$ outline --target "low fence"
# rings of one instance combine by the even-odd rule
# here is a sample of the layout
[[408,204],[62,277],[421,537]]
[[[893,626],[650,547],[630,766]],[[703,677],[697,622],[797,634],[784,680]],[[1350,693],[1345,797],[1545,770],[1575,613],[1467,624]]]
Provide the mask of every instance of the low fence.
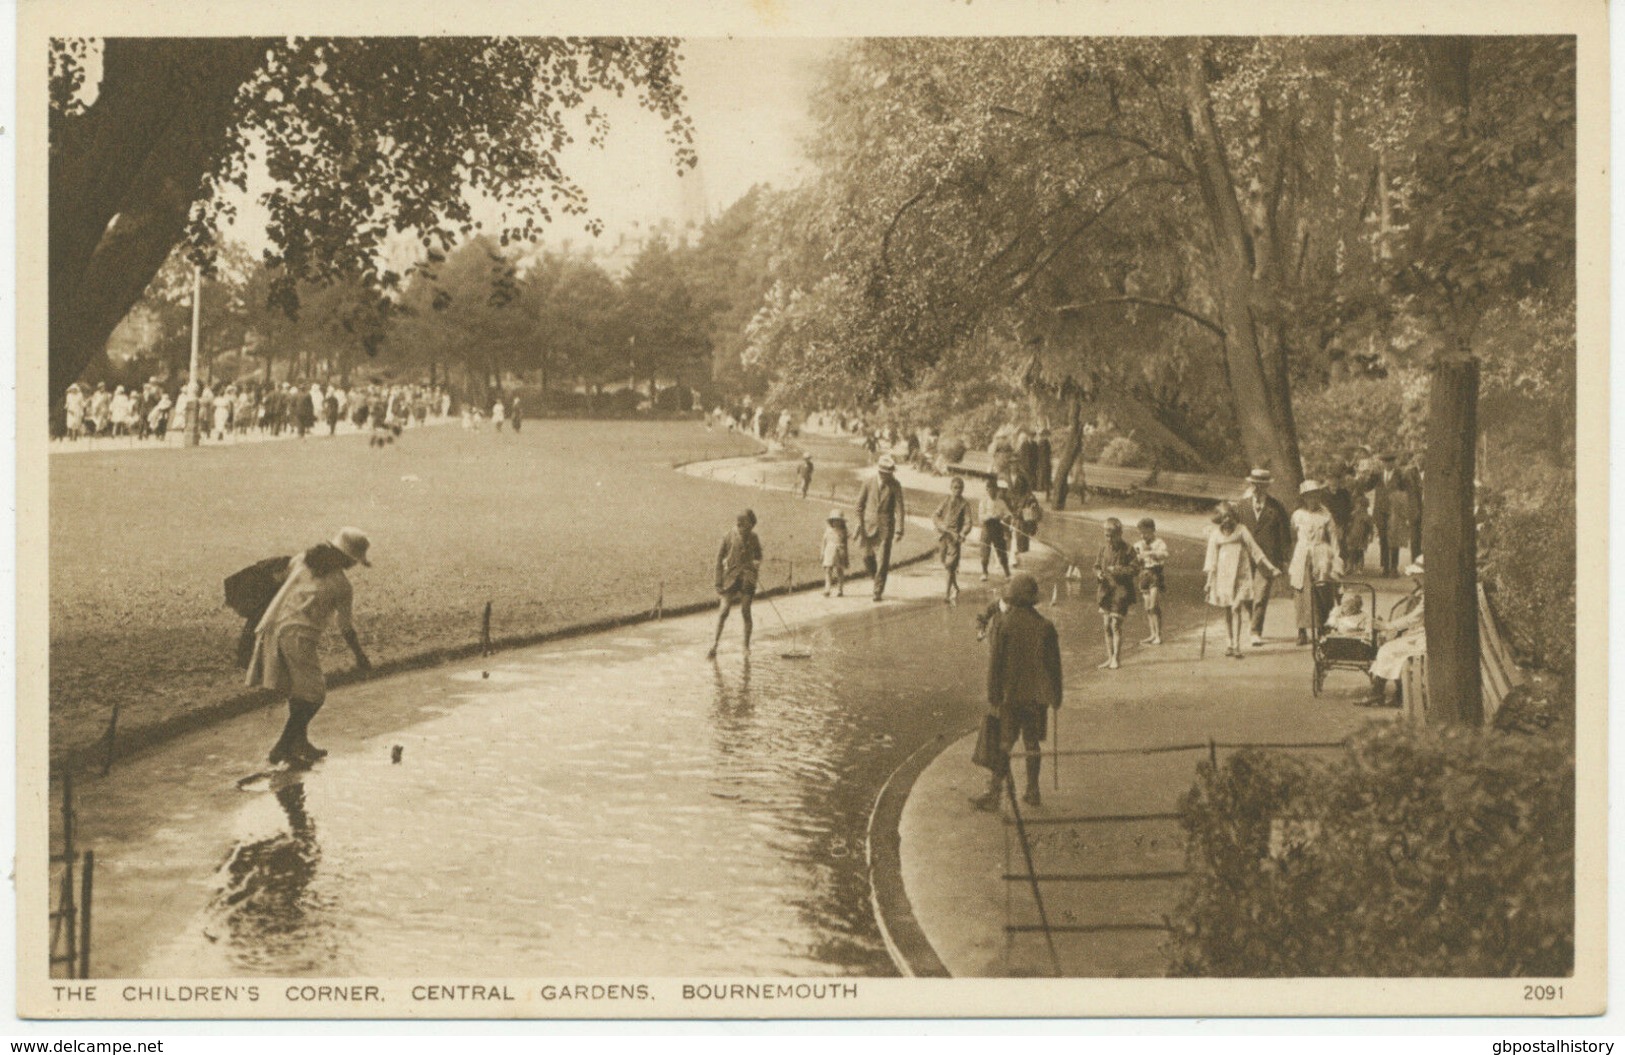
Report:
[[[1007,884],[1004,931],[1006,964],[1012,961],[1012,942],[1020,935],[1042,935],[1052,975],[1059,978],[1065,974],[1057,938],[1138,932],[1164,933],[1171,929],[1167,919],[1123,919],[1092,923],[1054,922],[1050,917],[1044,894],[1045,885],[1166,882],[1184,879],[1189,873],[1184,867],[1125,871],[1044,871],[1038,865],[1029,828],[1097,828],[1102,826],[1167,825],[1179,822],[1179,812],[1102,813],[1033,817],[1023,816],[1011,767],[1003,784],[1010,809],[1005,825],[1003,881]],[[1155,755],[1205,752],[1210,765],[1218,766],[1220,751],[1253,750],[1337,750],[1346,747],[1346,741],[1227,742],[1210,739],[1206,741],[1121,748],[1076,749],[1029,752],[1019,749],[1010,752],[1010,760],[1032,756],[1051,758],[1057,766],[1060,758]],[[1018,922],[1020,900],[1013,896],[1016,889],[1024,889],[1037,915],[1037,923]]]

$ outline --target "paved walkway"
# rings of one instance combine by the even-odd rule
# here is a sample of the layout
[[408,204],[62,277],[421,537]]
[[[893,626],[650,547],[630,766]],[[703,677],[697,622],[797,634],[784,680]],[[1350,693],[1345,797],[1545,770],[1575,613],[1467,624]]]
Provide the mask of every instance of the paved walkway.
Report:
[[[1079,977],[1158,976],[1166,969],[1164,920],[1178,901],[1185,865],[1185,839],[1174,813],[1210,750],[1220,761],[1241,745],[1324,744],[1339,741],[1368,721],[1390,721],[1396,712],[1360,707],[1369,685],[1357,672],[1331,671],[1322,697],[1311,696],[1311,650],[1296,645],[1290,596],[1270,605],[1264,648],[1250,649],[1242,662],[1225,657],[1223,623],[1200,627],[1165,636],[1166,645],[1134,649],[1115,673],[1079,664],[1077,648],[1067,648],[1066,704],[1059,715],[1059,749],[1117,752],[1044,758],[1041,807],[1023,807],[1023,817],[1057,954],[1049,953],[1010,805],[996,816],[978,812],[967,801],[987,787],[987,772],[970,763],[975,734],[967,733],[945,747],[912,779],[897,819],[897,876],[876,875],[877,888],[894,879],[901,887],[891,919],[881,918],[905,970],[968,977],[1046,976],[1056,973]],[[1390,585],[1378,603],[1384,611],[1396,595]],[[1137,611],[1128,621],[1131,637],[1139,628]]]

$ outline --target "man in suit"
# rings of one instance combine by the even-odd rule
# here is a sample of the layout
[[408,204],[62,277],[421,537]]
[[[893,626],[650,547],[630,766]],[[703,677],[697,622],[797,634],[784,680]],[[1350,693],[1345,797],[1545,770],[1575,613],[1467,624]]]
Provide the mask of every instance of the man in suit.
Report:
[[865,568],[873,579],[873,600],[879,603],[882,599],[888,575],[893,541],[903,539],[906,514],[902,487],[895,478],[895,460],[887,453],[878,460],[877,473],[864,482],[857,503],[859,540],[863,551]]
[[1409,483],[1404,474],[1397,469],[1397,457],[1392,451],[1385,451],[1379,457],[1379,467],[1361,481],[1361,489],[1372,495],[1372,517],[1377,529],[1381,562],[1381,575],[1391,577],[1398,573],[1400,545],[1410,539],[1402,539],[1392,528],[1403,523],[1408,531],[1410,509],[1409,498]]
[[[1236,505],[1240,521],[1247,529],[1268,559],[1268,565],[1278,568],[1286,567],[1291,544],[1291,529],[1289,516],[1284,506],[1268,492],[1273,478],[1270,470],[1254,468],[1246,479],[1246,490]],[[1252,587],[1254,599],[1251,641],[1252,647],[1262,647],[1262,635],[1274,576],[1261,564],[1255,567]]]
[[1041,764],[1040,745],[1047,735],[1048,709],[1060,707],[1062,698],[1062,667],[1056,627],[1034,609],[1040,597],[1037,581],[1028,573],[1018,572],[1007,585],[1005,610],[988,623],[990,639],[987,696],[990,711],[999,719],[1000,749],[987,793],[971,801],[979,810],[996,810],[1005,781],[1009,778],[1009,752],[1019,738],[1026,749],[1026,789],[1022,800],[1035,807],[1040,804],[1039,776]]

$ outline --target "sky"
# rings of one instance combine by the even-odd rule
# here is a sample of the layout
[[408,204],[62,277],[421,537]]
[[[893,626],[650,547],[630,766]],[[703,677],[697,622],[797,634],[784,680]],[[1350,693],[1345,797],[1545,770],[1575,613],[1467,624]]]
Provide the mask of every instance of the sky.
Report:
[[[838,45],[834,40],[813,38],[692,38],[684,42],[682,72],[689,116],[694,121],[699,167],[679,176],[661,119],[628,99],[588,97],[611,117],[611,131],[602,148],[591,146],[583,132],[562,156],[563,170],[586,190],[593,215],[605,221],[605,233],[595,243],[610,247],[619,234],[633,234],[663,219],[684,220],[684,196],[717,214],[758,182],[788,188],[809,173],[802,145],[812,130],[808,108],[821,66]],[[269,186],[264,173],[251,174],[247,196],[238,198],[239,216],[226,235],[257,250],[265,244],[266,213],[254,200]],[[557,216],[544,240],[553,246],[569,241],[578,248],[595,242],[582,217]],[[475,213],[490,228],[500,215],[493,205],[481,205]]]

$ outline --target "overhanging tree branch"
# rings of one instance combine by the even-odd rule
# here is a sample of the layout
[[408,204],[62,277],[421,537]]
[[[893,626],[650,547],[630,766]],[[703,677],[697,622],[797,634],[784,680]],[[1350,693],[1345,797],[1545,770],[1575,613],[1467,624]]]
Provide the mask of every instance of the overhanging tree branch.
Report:
[[1082,302],[1059,306],[1053,310],[1058,314],[1076,313],[1092,307],[1116,304],[1135,304],[1164,310],[1181,316],[1209,330],[1222,340],[1226,337],[1225,329],[1209,319],[1179,305],[1168,302],[1138,296],[1126,295],[1086,302]]

